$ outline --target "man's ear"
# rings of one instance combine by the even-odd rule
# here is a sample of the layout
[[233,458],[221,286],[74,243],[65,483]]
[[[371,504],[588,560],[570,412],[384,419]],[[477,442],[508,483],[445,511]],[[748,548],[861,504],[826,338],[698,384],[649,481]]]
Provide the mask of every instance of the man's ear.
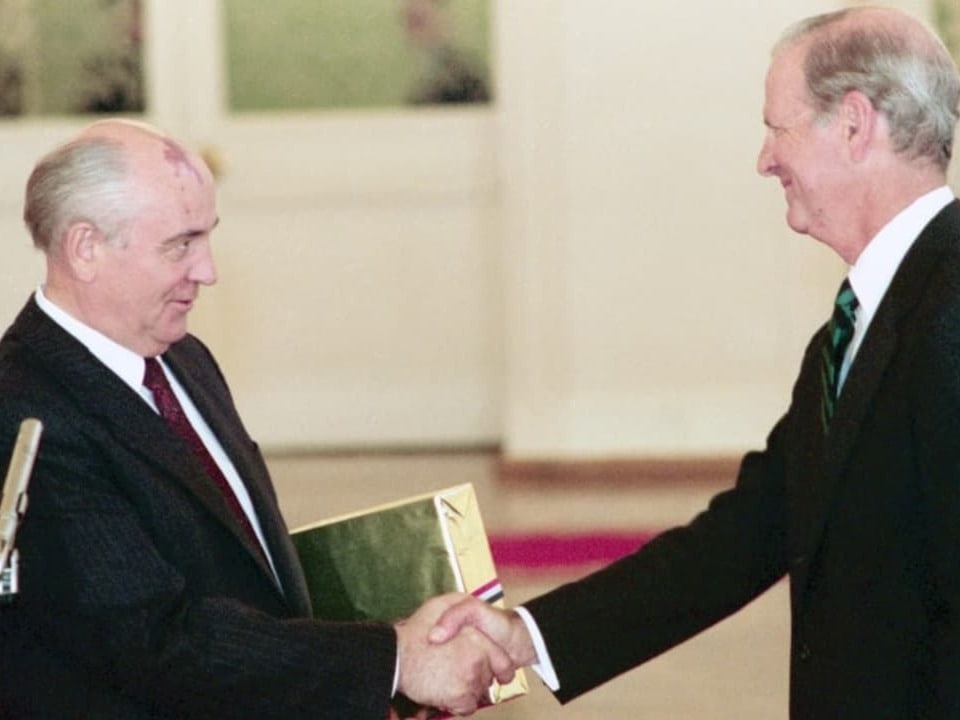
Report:
[[84,282],[89,282],[96,278],[98,261],[101,249],[101,245],[104,239],[102,233],[94,224],[87,221],[78,221],[69,226],[65,232],[61,246],[63,259],[77,278]]
[[839,109],[839,115],[843,137],[851,157],[856,163],[864,159],[875,142],[878,128],[878,113],[867,96],[861,92],[854,90],[847,93],[842,100]]

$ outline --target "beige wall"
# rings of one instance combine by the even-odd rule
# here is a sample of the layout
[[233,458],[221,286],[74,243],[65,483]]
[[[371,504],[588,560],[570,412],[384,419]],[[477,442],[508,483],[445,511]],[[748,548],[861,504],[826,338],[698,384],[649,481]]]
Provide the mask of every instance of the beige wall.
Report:
[[[512,458],[606,457],[729,454],[757,445],[786,405],[802,347],[824,317],[843,268],[827,250],[785,229],[779,185],[756,175],[754,165],[762,134],[762,84],[770,47],[780,30],[795,18],[839,5],[825,0],[638,2],[634,0],[499,0],[496,15],[498,104],[486,111],[229,119],[221,116],[202,82],[215,82],[223,69],[186,56],[165,3],[150,2],[161,36],[151,46],[155,121],[198,146],[216,145],[226,161],[217,244],[221,283],[203,296],[192,327],[214,347],[253,434],[268,448],[501,443]],[[4,190],[2,228],[8,249],[0,273],[0,320],[5,325],[39,277],[39,265],[19,227],[19,192],[30,162],[18,155],[0,180]],[[63,127],[21,129],[4,127],[0,141],[27,156]],[[216,36],[214,0],[198,0],[189,32]]]
[[[762,137],[761,111],[763,79],[771,44],[784,27],[802,16],[855,4],[822,0],[647,3],[613,0],[603,3],[539,1],[501,4],[501,33],[505,80],[503,123],[508,306],[504,444],[508,455],[519,458],[731,454],[757,445],[785,408],[804,344],[826,315],[843,267],[830,251],[786,229],[780,185],[755,173],[754,164]],[[922,17],[928,10],[927,0],[904,0],[899,6]]]
[[516,457],[702,454],[736,452],[759,442],[785,405],[802,346],[827,309],[841,267],[826,250],[785,230],[780,186],[757,176],[753,167],[762,136],[762,85],[771,43],[785,25],[799,16],[831,7],[825,2],[638,3],[627,0],[597,3],[543,1],[502,5],[503,56],[508,72],[503,112],[509,295],[507,325],[508,368],[504,434],[507,451]]

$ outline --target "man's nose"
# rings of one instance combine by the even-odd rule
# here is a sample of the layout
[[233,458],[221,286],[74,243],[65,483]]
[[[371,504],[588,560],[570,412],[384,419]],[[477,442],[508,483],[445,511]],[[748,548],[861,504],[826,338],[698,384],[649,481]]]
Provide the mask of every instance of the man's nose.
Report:
[[761,176],[767,177],[774,173],[775,163],[773,153],[770,144],[769,136],[764,139],[757,158],[756,169]]
[[191,268],[190,279],[203,285],[212,285],[216,283],[217,279],[217,275],[216,268],[211,247],[209,242],[204,242],[197,248],[198,252]]

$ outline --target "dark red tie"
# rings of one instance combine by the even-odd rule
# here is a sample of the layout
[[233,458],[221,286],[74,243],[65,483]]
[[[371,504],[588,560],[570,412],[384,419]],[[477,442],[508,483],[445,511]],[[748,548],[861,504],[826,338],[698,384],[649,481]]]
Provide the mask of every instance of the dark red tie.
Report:
[[185,441],[203,465],[208,474],[219,488],[228,504],[258,548],[262,548],[248,517],[242,508],[233,490],[217,464],[188,420],[167,379],[159,362],[154,358],[145,358],[145,372],[143,384],[151,391],[161,416],[179,437]]

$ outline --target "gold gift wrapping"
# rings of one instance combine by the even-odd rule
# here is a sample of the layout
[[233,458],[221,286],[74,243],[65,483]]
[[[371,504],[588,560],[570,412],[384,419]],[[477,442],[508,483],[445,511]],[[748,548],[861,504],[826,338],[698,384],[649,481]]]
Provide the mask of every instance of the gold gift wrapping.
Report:
[[[504,607],[502,588],[498,579],[474,488],[468,483],[392,502],[294,529],[291,536],[303,566],[316,617],[329,620],[393,622],[410,614],[431,596],[454,591],[468,592],[498,607]],[[527,677],[520,669],[510,683],[491,685],[489,699],[492,705],[528,693]]]

